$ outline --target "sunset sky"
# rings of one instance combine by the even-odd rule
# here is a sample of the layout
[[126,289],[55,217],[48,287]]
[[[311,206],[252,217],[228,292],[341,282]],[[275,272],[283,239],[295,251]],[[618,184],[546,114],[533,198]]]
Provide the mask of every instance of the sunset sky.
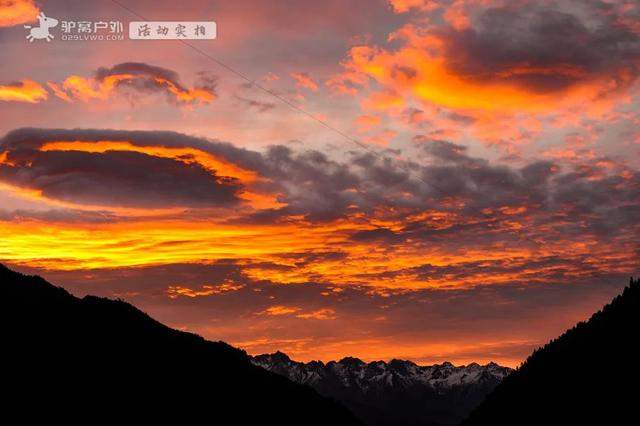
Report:
[[[349,355],[367,360],[401,358],[424,364],[447,361],[457,364],[493,361],[515,367],[535,348],[600,307],[640,271],[640,3],[635,0],[242,0],[224,1],[0,0],[0,262],[23,272],[36,273],[78,295],[92,294],[124,299],[168,325],[228,342],[255,354],[282,350],[296,360],[330,360]],[[123,22],[125,40],[63,41],[61,24],[51,30],[54,40],[27,42],[25,25],[38,26],[38,12],[62,21]],[[128,40],[128,23],[142,18],[155,21],[217,21],[217,40],[179,41]]]

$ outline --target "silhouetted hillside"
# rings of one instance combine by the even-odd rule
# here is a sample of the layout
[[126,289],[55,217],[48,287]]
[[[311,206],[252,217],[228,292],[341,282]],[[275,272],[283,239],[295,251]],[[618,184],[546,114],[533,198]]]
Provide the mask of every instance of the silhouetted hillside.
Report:
[[582,322],[542,348],[535,351],[517,371],[508,376],[462,424],[466,426],[485,425],[618,425],[637,424],[637,389],[639,381],[640,281],[632,281],[625,291],[586,322]]
[[79,299],[39,278],[18,274],[0,265],[0,316],[2,332],[2,357],[3,418],[17,413],[16,423],[26,423],[28,419],[46,419],[48,425],[56,420],[81,420],[86,425],[107,420],[126,423],[136,420],[150,425],[160,421],[171,421],[177,424],[240,425],[271,424],[360,425],[350,412],[337,403],[322,397],[309,387],[293,383],[285,378],[252,365],[245,353],[221,342],[213,343],[195,335],[171,329],[157,322],[127,303],[89,296]]

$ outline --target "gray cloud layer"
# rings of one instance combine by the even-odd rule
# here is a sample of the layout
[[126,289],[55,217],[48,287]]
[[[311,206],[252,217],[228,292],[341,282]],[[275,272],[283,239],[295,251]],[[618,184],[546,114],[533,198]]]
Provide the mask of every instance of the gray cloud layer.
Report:
[[8,162],[0,165],[0,180],[21,187],[40,190],[45,197],[82,204],[93,204],[117,207],[214,207],[238,203],[237,193],[242,187],[241,183],[233,179],[223,178],[195,163],[188,164],[168,158],[163,158],[137,152],[113,150],[102,153],[74,151],[38,151],[39,146],[51,141],[130,141],[138,146],[198,147],[212,153],[237,155],[240,151],[227,144],[208,142],[169,132],[130,132],[95,130],[56,130],[23,129],[7,134],[0,142],[0,151],[6,151]]
[[[315,222],[349,217],[356,212],[376,216],[382,208],[387,218],[402,220],[406,224],[402,233],[381,230],[358,234],[353,238],[397,241],[405,238],[438,239],[462,229],[471,234],[493,227],[499,228],[502,221],[518,218],[529,225],[544,226],[547,232],[590,233],[609,236],[626,232],[637,225],[640,212],[640,172],[603,158],[617,167],[613,172],[591,160],[572,169],[564,169],[550,161],[536,161],[519,168],[492,164],[485,160],[469,156],[465,147],[448,142],[433,140],[422,144],[422,159],[410,161],[367,153],[354,153],[339,161],[319,151],[295,151],[285,146],[273,146],[263,153],[239,148],[227,143],[188,136],[172,132],[143,131],[19,129],[10,133],[0,140],[0,152],[7,152],[8,163],[0,164],[0,179],[11,184],[42,191],[47,196],[61,200],[119,206],[155,207],[160,206],[210,207],[230,205],[238,201],[237,195],[244,184],[234,179],[225,179],[199,165],[128,151],[93,153],[74,151],[38,152],[38,147],[49,141],[128,141],[137,146],[198,149],[264,177],[256,188],[278,194],[281,201],[287,204],[284,208],[260,211],[246,220],[269,222],[300,214]],[[407,216],[429,210],[459,214],[457,222],[448,228],[434,227],[430,223],[405,221]],[[500,213],[506,208],[522,210],[514,216]]]
[[[622,20],[623,14],[608,2],[594,1],[561,2],[554,7],[536,2],[518,2],[503,7],[486,9],[476,20],[472,28],[459,31],[451,29],[444,31],[449,65],[457,74],[475,79],[502,82],[509,81],[537,92],[551,92],[564,89],[575,84],[603,77],[615,79],[620,86],[624,87],[637,77],[640,70],[640,35]],[[629,23],[635,19],[629,16]]]

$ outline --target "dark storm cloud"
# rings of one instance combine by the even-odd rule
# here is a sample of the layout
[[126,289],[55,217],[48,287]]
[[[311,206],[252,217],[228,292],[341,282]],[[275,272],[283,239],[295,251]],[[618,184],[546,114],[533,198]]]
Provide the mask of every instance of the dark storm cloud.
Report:
[[[75,151],[42,151],[38,149],[48,141],[128,141],[137,146],[170,147],[197,147],[225,159],[225,153],[237,160],[245,153],[227,144],[210,142],[169,132],[130,132],[95,130],[56,130],[22,129],[10,133],[0,140],[0,152],[7,152],[7,161],[0,164],[0,180],[15,186],[39,190],[44,197],[81,204],[93,204],[117,207],[212,207],[230,205],[238,202],[237,194],[242,188],[242,183],[234,179],[220,176],[196,163],[187,164],[172,158],[163,158],[137,152],[113,150],[102,153]],[[252,163],[251,153],[246,152],[246,161]]]
[[460,31],[452,29],[442,31],[448,65],[456,74],[472,79],[485,81],[510,82],[535,92],[553,92],[602,77],[608,77],[616,81],[619,87],[624,87],[638,76],[640,59],[640,35],[622,20],[623,15],[604,1],[574,2],[528,2],[486,9],[475,19],[472,27]]
[[40,188],[44,197],[83,204],[131,207],[152,207],[161,208],[181,206],[200,207],[223,205],[238,201],[236,195],[241,186],[231,181],[222,181],[200,166],[194,165],[187,166],[171,159],[159,158],[134,152],[122,152],[114,151],[101,154],[80,152],[52,152],[40,153],[30,158],[28,167],[0,166],[0,179],[13,185],[21,187]]

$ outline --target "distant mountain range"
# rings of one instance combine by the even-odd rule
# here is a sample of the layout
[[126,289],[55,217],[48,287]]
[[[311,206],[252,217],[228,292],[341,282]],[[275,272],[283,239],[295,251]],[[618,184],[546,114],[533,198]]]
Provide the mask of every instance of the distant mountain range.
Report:
[[632,280],[623,293],[585,322],[579,324],[531,355],[521,367],[505,379],[470,416],[463,424],[464,426],[561,425],[635,425],[640,423],[638,412],[638,386],[640,379],[640,280]]
[[79,299],[37,277],[21,275],[0,265],[0,349],[3,419],[15,418],[14,423],[36,423],[90,424],[103,423],[247,425],[267,424],[288,425],[361,425],[360,421],[341,404],[319,395],[315,390],[253,365],[245,353],[222,342],[209,342],[198,336],[168,328],[127,303],[89,296]]
[[273,354],[254,356],[252,362],[257,365],[286,377],[298,383],[310,385],[322,394],[340,400],[370,426],[456,425],[493,390],[512,370],[492,363],[483,366],[476,364],[456,367],[449,363],[430,366],[419,366],[410,361],[393,360],[388,363],[381,361],[366,363],[356,358],[350,358],[324,363],[317,361],[306,363],[292,361],[285,353],[277,352]]

